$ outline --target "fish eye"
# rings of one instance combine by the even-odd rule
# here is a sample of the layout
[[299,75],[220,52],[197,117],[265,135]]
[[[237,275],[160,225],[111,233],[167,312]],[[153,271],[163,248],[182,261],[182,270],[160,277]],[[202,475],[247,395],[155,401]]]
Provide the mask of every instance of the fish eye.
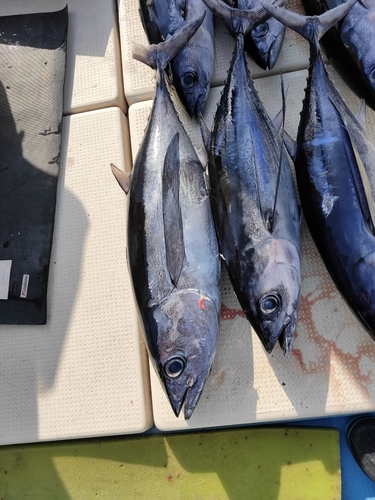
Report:
[[185,73],[182,77],[182,83],[184,87],[189,88],[193,87],[197,82],[198,81],[197,72],[191,72],[193,71]]
[[252,34],[257,37],[261,37],[265,36],[268,32],[269,30],[269,26],[267,22],[263,22],[258,25],[252,30]]
[[262,312],[266,314],[270,314],[276,311],[278,308],[280,304],[280,299],[278,295],[274,294],[270,294],[265,296],[260,299],[260,308]]
[[371,82],[375,83],[375,66],[369,73],[369,77],[371,81]]
[[170,378],[175,378],[179,377],[185,368],[186,364],[185,360],[183,358],[179,357],[175,357],[167,361],[164,367],[165,374]]

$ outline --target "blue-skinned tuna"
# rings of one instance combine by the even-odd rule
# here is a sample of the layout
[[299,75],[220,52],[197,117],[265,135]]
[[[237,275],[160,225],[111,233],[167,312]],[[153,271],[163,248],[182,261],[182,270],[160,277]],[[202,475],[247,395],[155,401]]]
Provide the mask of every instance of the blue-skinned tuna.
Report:
[[[358,0],[343,19],[329,30],[322,38],[321,43],[328,57],[340,75],[358,96],[366,100],[366,104],[375,110],[375,0]],[[345,0],[302,0],[306,13],[310,15],[319,15],[326,11],[342,4]]]
[[298,132],[296,150],[294,154],[299,192],[307,224],[317,247],[328,270],[339,291],[353,312],[371,336],[375,338],[375,241],[373,216],[375,157],[374,148],[369,141],[362,126],[351,113],[333,85],[325,69],[320,50],[319,39],[330,27],[338,22],[355,4],[356,0],[349,0],[343,4],[320,16],[306,17],[273,7],[265,7],[273,15],[306,38],[310,44],[310,67]]
[[261,7],[251,12],[231,8],[221,1],[205,0],[208,6],[223,18],[229,29],[235,36],[236,42],[228,75],[214,119],[213,129],[210,138],[206,137],[211,199],[221,254],[225,260],[233,287],[241,306],[267,352],[270,353],[277,342],[281,345],[286,356],[291,352],[295,331],[300,291],[300,219],[292,173],[282,142],[258,95],[248,69],[244,51],[244,36],[255,25],[262,21],[265,14]]
[[[264,70],[273,68],[279,55],[285,34],[285,26],[273,17],[269,17],[253,28],[245,37],[245,49],[253,60]],[[253,9],[260,4],[260,0],[226,0],[227,4],[233,7],[245,10],[249,10]]]
[[176,56],[172,60],[170,66],[171,81],[175,87],[179,97],[190,117],[200,117],[209,91],[214,69],[214,28],[212,12],[205,6],[202,0],[139,0],[143,25],[150,43],[157,44],[165,40],[188,21],[198,18],[205,13],[204,21],[195,34]]
[[[217,241],[206,183],[205,172],[173,106],[165,81],[164,68],[172,56],[176,54],[200,23],[193,22],[187,24],[165,42],[149,48],[135,47],[133,56],[156,69],[156,93],[146,131],[134,164],[130,186],[128,224],[128,261],[136,300],[139,310],[149,354],[159,374],[174,412],[178,416],[183,406],[185,419],[190,418],[198,401],[213,361],[218,338],[220,303],[220,261]],[[126,192],[127,182],[123,174],[113,167],[114,174]]]

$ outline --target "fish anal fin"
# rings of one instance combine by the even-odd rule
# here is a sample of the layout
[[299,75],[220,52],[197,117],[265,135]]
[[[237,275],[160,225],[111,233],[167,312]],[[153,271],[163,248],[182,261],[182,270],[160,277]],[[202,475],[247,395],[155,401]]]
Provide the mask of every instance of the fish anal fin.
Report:
[[180,177],[179,133],[176,133],[169,145],[165,157],[163,171],[162,193],[164,236],[166,255],[166,261],[168,270],[172,284],[176,286],[182,270],[185,255],[181,209],[179,197]]

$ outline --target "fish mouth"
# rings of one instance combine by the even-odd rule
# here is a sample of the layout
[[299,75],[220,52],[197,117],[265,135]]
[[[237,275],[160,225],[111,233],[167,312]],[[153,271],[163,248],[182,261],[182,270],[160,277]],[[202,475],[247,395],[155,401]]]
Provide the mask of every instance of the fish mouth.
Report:
[[168,386],[166,386],[168,396],[171,406],[176,417],[179,417],[183,406],[184,408],[184,416],[185,420],[189,420],[194,411],[196,407],[200,397],[203,389],[204,383],[200,383],[198,380],[191,385],[192,386],[187,387],[183,394],[178,397],[174,396],[168,389]]
[[190,118],[195,118],[197,119],[201,118],[203,112],[203,108],[206,100],[207,90],[208,89],[202,88],[201,92],[199,93],[198,97],[194,103],[186,101],[185,106],[186,109]]
[[291,354],[295,332],[296,318],[297,316],[295,310],[291,315],[287,315],[287,317],[280,332],[277,336],[265,336],[264,332],[257,332],[264,347],[267,353],[271,354],[277,342],[278,341],[283,351],[285,357],[288,358]]
[[279,337],[278,336],[279,343],[283,351],[285,357],[288,358],[290,355],[292,350],[295,333],[296,323],[297,319],[297,315],[295,311],[288,317],[288,321],[284,327]]

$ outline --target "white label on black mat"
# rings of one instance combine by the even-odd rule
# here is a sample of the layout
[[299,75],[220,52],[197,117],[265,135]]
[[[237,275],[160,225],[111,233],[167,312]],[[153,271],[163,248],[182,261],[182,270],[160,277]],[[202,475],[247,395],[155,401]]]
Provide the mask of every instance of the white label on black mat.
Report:
[[9,291],[10,273],[12,262],[11,260],[0,260],[0,300],[7,300]]
[[30,276],[31,275],[25,274],[24,273],[22,281],[20,297],[22,298],[26,298],[27,296],[28,289]]

